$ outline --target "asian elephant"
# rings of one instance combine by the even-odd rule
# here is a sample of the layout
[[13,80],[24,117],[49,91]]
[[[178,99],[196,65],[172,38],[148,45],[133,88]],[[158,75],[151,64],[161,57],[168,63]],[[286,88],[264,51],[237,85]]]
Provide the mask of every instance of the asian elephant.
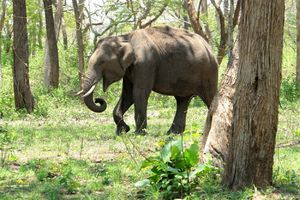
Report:
[[171,95],[175,97],[177,104],[177,110],[172,124],[168,132],[177,133],[182,133],[185,129],[187,109],[191,97],[198,96],[203,100],[207,107],[209,107],[217,90],[218,68],[217,62],[209,45],[201,36],[189,31],[166,26],[164,27],[154,27],[133,31],[129,34],[118,36],[105,38],[99,41],[92,56],[90,57],[87,70],[82,83],[82,90],[77,94],[82,96],[87,107],[94,112],[103,112],[106,108],[106,102],[99,98],[93,99],[93,92],[96,85],[102,79],[104,92],[107,90],[108,86],[117,81],[123,79],[122,93],[118,102],[113,111],[113,117],[117,126],[116,133],[119,134],[123,131],[128,132],[130,129],[123,119],[123,115],[133,103],[135,113],[136,133],[143,133],[147,125],[147,102],[151,91],[166,95]]

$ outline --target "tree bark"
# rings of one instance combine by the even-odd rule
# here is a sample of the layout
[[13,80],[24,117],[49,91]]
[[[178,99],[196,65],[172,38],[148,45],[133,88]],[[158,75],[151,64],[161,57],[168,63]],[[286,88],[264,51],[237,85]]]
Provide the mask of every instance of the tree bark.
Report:
[[37,39],[37,33],[36,35],[37,29],[36,31],[36,26],[34,26],[31,33],[31,42],[32,40],[30,47],[31,45],[30,51],[30,53],[33,57],[36,53]]
[[297,15],[296,13],[297,17],[297,53],[296,74],[296,82],[297,82],[299,86],[300,84],[300,1],[298,0],[296,0],[296,9]]
[[[75,18],[76,24],[76,32],[77,46],[78,46],[77,50],[79,62],[79,73],[80,87],[82,87],[82,77],[84,73],[84,52],[83,39],[81,25],[81,19],[82,19],[80,15],[80,11],[78,7],[77,0],[72,0],[73,4]],[[83,10],[82,8],[81,10]]]
[[[54,88],[58,87],[59,83],[59,64],[58,55],[57,40],[56,36],[55,25],[53,17],[52,4],[51,0],[43,0],[44,4],[45,15],[46,25],[47,40],[46,43],[46,53],[45,69],[45,73],[44,82],[46,87],[50,88]],[[49,55],[49,59],[47,61],[47,55]]]
[[[43,44],[42,40],[42,36],[43,22],[42,15],[43,17],[42,11],[40,11],[39,14],[38,30],[38,35],[37,37],[38,41],[38,45],[41,50],[43,46],[42,42]],[[42,5],[41,0],[38,1],[38,2],[41,7]]]
[[15,105],[16,109],[26,108],[27,112],[30,113],[33,111],[34,106],[34,102],[29,83],[29,79],[28,70],[29,72],[28,63],[29,65],[28,58],[28,43],[27,26],[26,5],[25,0],[13,0],[13,60],[13,79],[14,91]]
[[6,0],[4,0],[2,1],[1,10],[2,10],[0,18],[0,88],[1,90],[2,82],[2,32],[4,25],[5,18],[6,12]]
[[63,38],[64,50],[67,50],[68,48],[68,41],[67,36],[66,27],[64,19],[62,19],[62,32]]
[[208,114],[206,127],[204,132],[203,151],[204,160],[209,153],[212,156],[214,163],[225,167],[223,177],[223,183],[233,189],[237,189],[247,186],[255,185],[261,187],[272,184],[272,175],[273,159],[278,120],[279,89],[281,80],[281,70],[283,39],[284,7],[284,0],[265,1],[257,0],[245,0],[241,2],[241,19],[239,29],[239,35],[238,44],[234,49],[234,57],[233,61],[228,68],[220,89],[213,102]]

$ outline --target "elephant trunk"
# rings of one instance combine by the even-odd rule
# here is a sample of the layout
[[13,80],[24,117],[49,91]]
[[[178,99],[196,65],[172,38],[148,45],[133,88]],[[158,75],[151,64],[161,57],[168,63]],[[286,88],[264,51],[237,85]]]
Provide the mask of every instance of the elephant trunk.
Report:
[[[104,99],[100,98],[95,98],[94,100],[93,96],[94,90],[97,83],[98,82],[101,80],[102,76],[98,76],[98,79],[96,73],[92,71],[93,72],[87,73],[87,74],[83,81],[83,91],[84,95],[82,96],[85,104],[88,108],[94,112],[95,112],[99,113],[104,111],[106,109],[107,105],[107,104]],[[96,105],[99,104],[101,105]]]

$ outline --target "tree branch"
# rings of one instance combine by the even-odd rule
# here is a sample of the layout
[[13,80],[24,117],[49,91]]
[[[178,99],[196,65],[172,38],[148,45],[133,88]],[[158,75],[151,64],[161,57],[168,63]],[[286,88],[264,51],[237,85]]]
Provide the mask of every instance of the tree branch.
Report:
[[220,25],[220,43],[218,49],[218,54],[217,59],[219,63],[220,64],[224,57],[226,52],[226,46],[228,35],[228,33],[226,31],[225,22],[225,18],[223,13],[219,5],[216,4],[215,0],[211,0],[211,2],[215,8],[217,13],[219,17]]
[[140,25],[140,28],[145,28],[150,25],[155,21],[162,15],[166,8],[168,4],[166,4],[168,3],[164,4],[162,8],[161,8],[156,16],[148,21],[149,22],[146,22]]
[[193,0],[184,0],[184,5],[187,10],[189,18],[190,18],[191,24],[194,31],[196,33],[200,35],[207,41],[208,41],[208,37],[207,36],[204,32],[202,27],[197,18],[196,9],[195,11],[194,2]]

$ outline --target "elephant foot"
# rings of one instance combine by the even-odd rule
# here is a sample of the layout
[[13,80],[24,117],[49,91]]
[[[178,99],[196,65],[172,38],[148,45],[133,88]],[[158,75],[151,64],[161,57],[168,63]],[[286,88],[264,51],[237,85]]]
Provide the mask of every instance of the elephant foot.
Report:
[[183,133],[185,128],[183,127],[177,126],[173,126],[172,124],[171,128],[167,131],[167,134],[172,134],[170,133],[177,134],[182,134]]
[[116,135],[121,135],[124,131],[126,133],[130,131],[130,127],[126,124],[124,123],[122,123],[118,125],[116,131]]

